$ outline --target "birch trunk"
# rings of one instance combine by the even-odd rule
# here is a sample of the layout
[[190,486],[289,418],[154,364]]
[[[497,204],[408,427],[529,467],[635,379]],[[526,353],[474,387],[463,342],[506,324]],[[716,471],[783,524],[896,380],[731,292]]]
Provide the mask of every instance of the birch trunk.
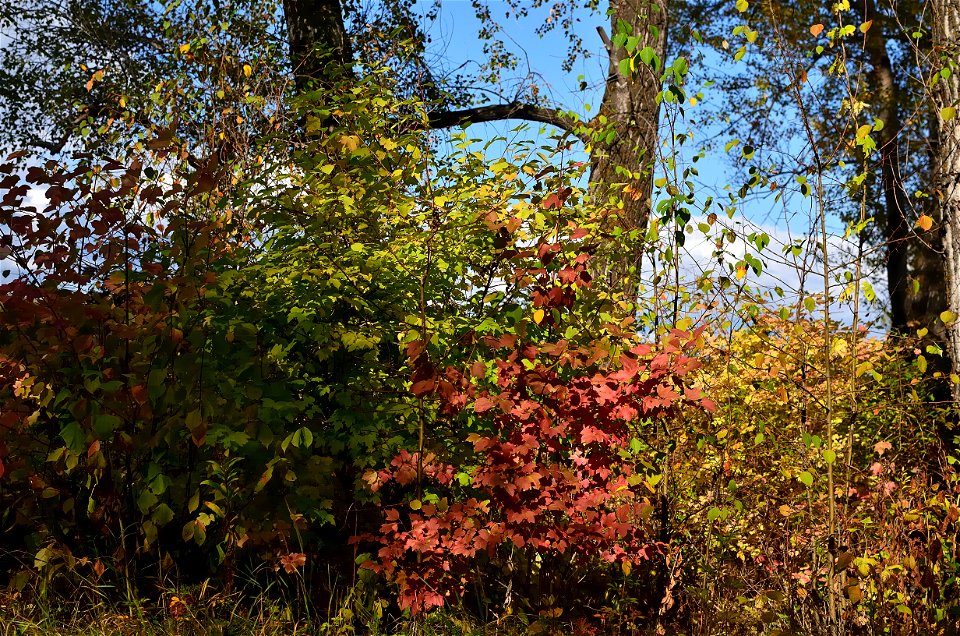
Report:
[[[934,60],[934,71],[946,66],[952,71],[948,78],[940,80],[936,86],[936,104],[941,116],[938,134],[938,149],[936,187],[936,199],[940,207],[939,217],[944,226],[944,248],[947,273],[947,298],[949,307],[955,318],[960,316],[960,119],[943,112],[945,108],[957,108],[960,104],[960,76],[957,61],[960,50],[960,0],[934,0],[931,4],[932,13],[934,52],[940,56],[940,60]],[[954,320],[948,327],[948,351],[954,373],[960,373],[960,322]],[[960,403],[960,385],[953,383],[952,388],[954,403]]]

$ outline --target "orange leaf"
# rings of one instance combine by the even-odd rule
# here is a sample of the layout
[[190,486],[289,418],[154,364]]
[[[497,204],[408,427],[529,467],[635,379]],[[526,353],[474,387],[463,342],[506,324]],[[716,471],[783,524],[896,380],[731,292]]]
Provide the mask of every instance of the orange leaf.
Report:
[[824,25],[821,23],[816,23],[810,27],[810,33],[815,37],[819,35],[824,29]]
[[917,219],[916,226],[918,227],[923,231],[928,231],[932,228],[933,224],[933,218],[925,214],[923,214]]

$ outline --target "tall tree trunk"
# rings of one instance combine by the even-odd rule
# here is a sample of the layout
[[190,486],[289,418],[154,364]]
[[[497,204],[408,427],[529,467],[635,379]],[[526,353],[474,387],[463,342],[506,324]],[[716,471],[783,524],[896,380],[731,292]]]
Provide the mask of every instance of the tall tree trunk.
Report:
[[899,141],[902,125],[900,114],[900,92],[888,53],[882,18],[871,0],[867,6],[868,15],[866,19],[874,21],[874,27],[867,34],[865,43],[871,66],[869,77],[878,111],[877,116],[883,123],[883,127],[878,133],[877,141],[880,158],[880,178],[884,197],[883,206],[885,218],[884,233],[887,250],[886,270],[891,313],[891,326],[894,331],[905,332],[908,327],[907,303],[909,287],[908,272],[908,241],[910,237],[910,226],[907,216],[908,203],[901,172]]
[[343,13],[340,0],[283,0],[284,13],[291,63],[298,89],[303,91],[311,81],[322,81],[329,76],[328,64],[332,63],[349,73],[353,62],[353,50],[345,26]]
[[[945,64],[953,71],[948,78],[942,78],[936,85],[936,103],[941,115],[937,139],[938,158],[937,162],[936,199],[940,207],[939,217],[944,225],[944,248],[947,271],[947,293],[948,305],[955,318],[960,317],[960,118],[944,116],[944,108],[957,108],[960,104],[960,76],[955,62],[960,51],[960,0],[933,0],[931,4],[933,31],[933,51],[940,59],[934,61],[935,69]],[[960,322],[955,320],[948,327],[948,351],[954,373],[960,373]],[[960,404],[960,385],[953,384],[953,400]]]
[[[610,204],[616,208],[608,221],[608,228],[615,226],[625,231],[646,231],[652,206],[654,164],[658,145],[659,111],[657,96],[662,86],[661,78],[662,70],[638,62],[635,73],[621,73],[620,62],[630,55],[623,46],[617,47],[605,37],[609,57],[609,69],[598,119],[605,117],[615,136],[610,143],[601,142],[593,151],[590,180],[590,187],[601,204]],[[641,38],[636,51],[650,47],[660,61],[665,61],[668,13],[667,0],[610,0],[610,23],[613,34],[618,33],[620,23],[628,24],[633,36]],[[630,241],[635,247],[620,260],[601,265],[613,289],[622,291],[629,297],[636,297],[639,272],[642,261],[642,240]]]

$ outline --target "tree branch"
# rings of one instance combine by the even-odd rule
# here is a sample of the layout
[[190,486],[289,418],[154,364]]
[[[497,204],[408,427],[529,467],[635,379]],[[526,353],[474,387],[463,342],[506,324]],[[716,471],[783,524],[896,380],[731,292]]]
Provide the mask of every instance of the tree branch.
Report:
[[559,109],[548,108],[517,102],[503,104],[487,105],[452,111],[436,111],[428,114],[428,127],[435,129],[447,128],[470,123],[478,123],[514,119],[537,122],[551,125],[574,135],[585,142],[590,142],[589,136],[583,129],[583,124]]

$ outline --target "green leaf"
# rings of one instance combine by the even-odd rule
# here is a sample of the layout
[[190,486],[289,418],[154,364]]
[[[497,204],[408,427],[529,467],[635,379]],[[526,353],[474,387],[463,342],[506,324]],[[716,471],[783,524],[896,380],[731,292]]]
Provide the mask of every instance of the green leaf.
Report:
[[798,476],[799,481],[808,487],[812,487],[814,479],[812,474],[807,471],[802,471]]
[[660,72],[661,63],[660,59],[652,47],[646,47],[640,50],[638,55],[642,62],[653,67],[656,72]]
[[158,499],[156,495],[148,489],[144,489],[137,500],[138,507],[142,514],[147,514]]
[[712,522],[719,518],[722,513],[721,509],[717,507],[712,507],[707,514],[707,518],[709,522]]
[[832,450],[824,450],[823,455],[824,461],[829,465],[835,463],[837,456],[836,452]]
[[94,432],[99,439],[104,439],[109,437],[116,429],[120,428],[122,421],[120,417],[108,414],[99,414],[93,418],[92,428]]
[[171,522],[174,518],[174,513],[170,507],[165,503],[162,503],[156,507],[151,516],[152,521],[159,526],[165,525]]
[[955,107],[949,106],[941,109],[940,111],[940,115],[943,121],[946,122],[953,120],[956,116],[957,112]]
[[60,435],[69,449],[75,453],[80,453],[84,451],[86,446],[86,436],[83,430],[77,422],[72,422],[62,429]]

